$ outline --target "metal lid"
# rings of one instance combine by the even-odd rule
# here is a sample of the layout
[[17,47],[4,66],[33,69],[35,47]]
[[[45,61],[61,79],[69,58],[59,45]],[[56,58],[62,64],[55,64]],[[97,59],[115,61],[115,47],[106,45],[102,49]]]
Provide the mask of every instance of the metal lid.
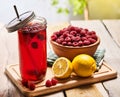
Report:
[[19,16],[19,20],[17,17],[15,18],[6,25],[6,30],[7,28],[8,32],[13,32],[23,27],[30,21],[35,17],[35,15],[33,11],[28,11],[24,13]]

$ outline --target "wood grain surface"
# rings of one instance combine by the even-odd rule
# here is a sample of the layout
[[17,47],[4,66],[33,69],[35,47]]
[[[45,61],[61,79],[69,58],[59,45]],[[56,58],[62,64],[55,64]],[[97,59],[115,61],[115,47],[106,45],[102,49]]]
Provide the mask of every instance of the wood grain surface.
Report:
[[[96,31],[96,33],[100,36],[101,40],[101,42],[99,48],[103,48],[106,49],[105,57],[104,60],[111,66],[117,70],[117,71],[119,75],[120,70],[120,56],[119,58],[120,52],[120,47],[118,46],[118,42],[116,42],[116,39],[120,39],[119,30],[120,24],[119,20],[104,20],[103,22],[98,20],[99,21],[93,20],[92,22],[90,21],[71,21],[71,24],[76,26],[80,26],[81,27],[90,29]],[[118,74],[118,78],[116,79],[103,82],[102,83],[103,86],[105,90],[109,97],[119,97],[120,95],[120,90],[117,88],[120,87],[120,78]],[[115,36],[110,36],[113,35]]]
[[[88,21],[71,21],[71,24],[77,26],[84,27],[82,28],[87,28],[91,30],[95,30],[98,35],[99,35],[101,39],[101,43],[99,47],[100,48],[105,48],[106,50],[105,56],[104,60],[113,68],[118,72],[118,75],[116,79],[105,81],[102,82],[97,84],[82,86],[78,86],[78,87],[67,90],[54,93],[47,95],[41,96],[44,97],[120,97],[120,88],[119,90],[120,84],[120,76],[119,78],[120,70],[120,45],[120,40],[119,42],[120,37],[119,30],[120,24],[120,20],[97,20],[90,20]],[[18,49],[17,37],[17,33],[8,33],[4,27],[4,25],[2,24],[0,24],[0,83],[2,83],[0,87],[0,97],[24,97],[24,96],[14,84],[10,81],[8,77],[4,74],[5,68],[7,65],[16,64],[20,63],[19,62]],[[58,29],[60,25],[56,24],[50,24],[49,23],[47,32],[48,36],[48,41],[49,43],[49,38],[52,32]],[[70,24],[64,23],[62,24],[64,25],[60,24],[62,28],[63,27],[68,25]],[[48,50],[51,49],[49,44],[48,46]],[[40,95],[39,97],[41,97]]]
[[46,87],[45,84],[46,80],[51,79],[55,76],[53,74],[50,67],[47,68],[47,73],[44,81],[40,83],[38,83],[35,85],[36,87],[34,91],[29,90],[29,89],[24,87],[21,83],[21,77],[19,69],[19,65],[18,64],[12,65],[7,66],[5,70],[6,75],[9,77],[9,78],[17,87],[24,95],[29,96],[36,96],[45,94],[52,93],[67,89],[76,87],[78,86],[90,84],[102,81],[108,80],[114,78],[118,77],[117,76],[117,72],[108,65],[107,63],[103,62],[103,64],[100,70],[94,73],[93,76],[85,78],[78,77],[78,76],[74,74],[70,76],[70,78],[63,80],[58,80],[58,84],[52,87]]

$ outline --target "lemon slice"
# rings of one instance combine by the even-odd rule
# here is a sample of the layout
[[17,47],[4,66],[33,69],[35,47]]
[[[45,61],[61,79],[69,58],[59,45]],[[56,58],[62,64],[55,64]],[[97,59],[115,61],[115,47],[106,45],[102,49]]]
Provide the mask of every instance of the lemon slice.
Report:
[[72,64],[70,60],[64,57],[61,57],[57,59],[56,60],[53,64],[52,69],[52,71],[55,77],[58,78],[62,79],[67,78],[71,75],[72,71]]

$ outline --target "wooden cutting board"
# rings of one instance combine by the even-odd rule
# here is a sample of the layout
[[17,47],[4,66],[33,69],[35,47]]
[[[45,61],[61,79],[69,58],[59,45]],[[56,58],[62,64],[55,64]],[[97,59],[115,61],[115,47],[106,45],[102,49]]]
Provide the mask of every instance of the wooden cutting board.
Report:
[[54,77],[51,71],[51,69],[49,66],[47,69],[47,73],[44,81],[40,83],[37,83],[36,86],[35,90],[30,90],[25,87],[21,84],[21,76],[19,70],[19,65],[15,64],[17,65],[8,65],[6,68],[5,72],[6,74],[9,78],[17,87],[24,95],[28,96],[32,97],[30,96],[35,96],[42,95],[55,92],[71,88],[76,87],[82,85],[84,85],[98,82],[111,79],[117,77],[117,72],[112,68],[105,62],[103,62],[103,64],[100,70],[99,71],[94,73],[92,77],[88,77],[86,78],[79,77],[74,74],[72,74],[70,78],[63,80],[59,80],[59,83],[57,85],[50,87],[46,87],[45,84],[46,80],[51,79],[53,77]]

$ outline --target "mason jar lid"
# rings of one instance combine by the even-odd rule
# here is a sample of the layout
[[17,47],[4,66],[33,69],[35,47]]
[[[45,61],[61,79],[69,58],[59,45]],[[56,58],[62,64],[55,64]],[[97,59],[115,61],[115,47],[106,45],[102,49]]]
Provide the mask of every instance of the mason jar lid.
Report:
[[13,32],[23,27],[30,21],[35,17],[35,15],[33,11],[28,11],[24,13],[19,16],[19,18],[15,17],[17,18],[15,18],[6,25],[6,30],[7,28],[8,32]]

